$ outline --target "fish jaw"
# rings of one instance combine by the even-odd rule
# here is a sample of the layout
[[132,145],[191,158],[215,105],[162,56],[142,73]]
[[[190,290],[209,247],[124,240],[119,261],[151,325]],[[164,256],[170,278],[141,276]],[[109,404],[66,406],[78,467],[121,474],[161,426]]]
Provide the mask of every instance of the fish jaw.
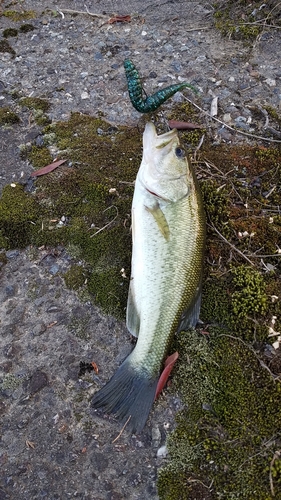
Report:
[[146,125],[143,136],[143,155],[141,165],[137,177],[147,191],[161,199],[168,201],[176,201],[188,195],[191,183],[189,163],[184,151],[180,144],[176,128],[158,136],[154,124],[149,121]]

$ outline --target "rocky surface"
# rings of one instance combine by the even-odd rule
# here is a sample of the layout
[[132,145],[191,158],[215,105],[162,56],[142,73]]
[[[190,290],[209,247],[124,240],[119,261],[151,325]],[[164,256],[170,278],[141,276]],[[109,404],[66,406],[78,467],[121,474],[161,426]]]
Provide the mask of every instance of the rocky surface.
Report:
[[[88,405],[96,386],[105,382],[132,348],[123,323],[104,315],[93,305],[65,287],[61,274],[69,268],[72,259],[63,248],[52,250],[28,248],[24,251],[11,250],[6,253],[7,261],[1,267],[0,312],[0,387],[1,393],[0,500],[19,498],[23,500],[80,498],[86,500],[157,499],[156,483],[157,469],[165,459],[165,450],[157,454],[174,422],[174,414],[181,404],[176,396],[166,394],[155,406],[144,432],[139,436],[119,435],[122,427],[113,421],[98,417]],[[0,188],[11,182],[26,182],[34,167],[20,156],[20,145],[40,140],[40,130],[31,111],[19,106],[19,97],[45,97],[51,105],[48,115],[52,121],[67,120],[73,110],[94,115],[101,113],[111,123],[136,124],[140,116],[132,107],[128,97],[123,67],[123,58],[130,57],[145,78],[145,88],[149,94],[162,86],[186,80],[199,88],[198,105],[209,112],[213,97],[218,97],[219,106],[218,117],[227,124],[238,127],[244,132],[264,135],[265,114],[255,112],[264,105],[279,108],[281,96],[280,50],[281,35],[279,30],[265,32],[252,44],[223,38],[213,25],[213,9],[209,3],[178,1],[156,2],[129,0],[119,2],[106,0],[88,3],[89,12],[104,16],[95,17],[85,13],[72,14],[64,10],[86,11],[84,1],[60,0],[62,2],[25,0],[21,2],[2,1],[1,10],[35,10],[35,18],[14,21],[7,17],[0,17],[1,33],[11,27],[19,30],[18,36],[6,38],[14,53],[0,52],[0,106],[6,106],[19,115],[21,122],[0,128]],[[246,138],[233,133],[218,123],[213,123],[202,112],[202,120],[214,142],[222,140],[232,142]],[[79,377],[80,361],[98,363],[99,373],[90,372]],[[107,24],[108,19],[117,14],[131,14],[132,22]],[[26,22],[35,28],[31,32],[19,31]],[[176,95],[167,107],[182,96]]]

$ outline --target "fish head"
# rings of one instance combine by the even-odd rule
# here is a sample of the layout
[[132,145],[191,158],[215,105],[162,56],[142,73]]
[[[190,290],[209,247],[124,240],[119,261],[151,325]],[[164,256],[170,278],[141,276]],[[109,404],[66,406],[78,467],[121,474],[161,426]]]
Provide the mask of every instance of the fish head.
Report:
[[155,127],[153,123],[149,122],[146,125],[143,136],[143,156],[141,166],[138,175],[138,177],[143,186],[153,195],[161,199],[169,201],[176,201],[188,195],[193,185],[193,178],[188,157],[180,143],[176,128],[158,136]]

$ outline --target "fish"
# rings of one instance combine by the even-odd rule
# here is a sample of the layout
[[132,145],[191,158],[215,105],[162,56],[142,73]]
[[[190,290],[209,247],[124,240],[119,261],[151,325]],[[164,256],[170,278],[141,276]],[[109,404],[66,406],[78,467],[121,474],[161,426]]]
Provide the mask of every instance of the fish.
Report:
[[185,88],[190,88],[196,93],[198,92],[190,83],[184,82],[177,84],[171,85],[160,90],[155,93],[154,94],[143,99],[143,90],[140,77],[138,72],[132,61],[126,58],[124,62],[124,67],[127,80],[129,96],[132,104],[135,109],[141,113],[148,113],[154,111],[169,98],[179,91]]
[[128,428],[133,433],[140,433],[145,425],[155,398],[158,381],[175,334],[191,327],[195,327],[199,319],[205,240],[205,215],[202,198],[196,176],[187,154],[181,145],[176,128],[158,136],[153,122],[148,122],[143,133],[143,157],[136,179],[132,204],[132,251],[131,272],[126,315],[126,324],[129,331],[137,340],[136,346],[106,385],[93,395],[92,406],[96,408],[102,408],[107,414],[111,413],[124,422],[128,422]]

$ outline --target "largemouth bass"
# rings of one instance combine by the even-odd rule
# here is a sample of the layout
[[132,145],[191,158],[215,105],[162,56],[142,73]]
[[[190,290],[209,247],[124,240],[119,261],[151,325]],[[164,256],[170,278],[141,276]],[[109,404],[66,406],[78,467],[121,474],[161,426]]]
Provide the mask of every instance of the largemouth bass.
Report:
[[127,310],[127,327],[131,334],[138,338],[135,348],[122,364],[108,383],[94,395],[92,405],[96,408],[102,407],[105,412],[114,414],[124,421],[129,420],[128,424],[133,432],[140,432],[145,424],[155,397],[157,383],[167,354],[175,333],[187,328],[195,326],[199,317],[201,298],[201,288],[205,234],[205,218],[199,186],[192,167],[182,147],[175,129],[158,136],[153,124],[148,122],[143,135],[143,156],[136,180],[132,206],[132,238],[133,242],[131,274]]

